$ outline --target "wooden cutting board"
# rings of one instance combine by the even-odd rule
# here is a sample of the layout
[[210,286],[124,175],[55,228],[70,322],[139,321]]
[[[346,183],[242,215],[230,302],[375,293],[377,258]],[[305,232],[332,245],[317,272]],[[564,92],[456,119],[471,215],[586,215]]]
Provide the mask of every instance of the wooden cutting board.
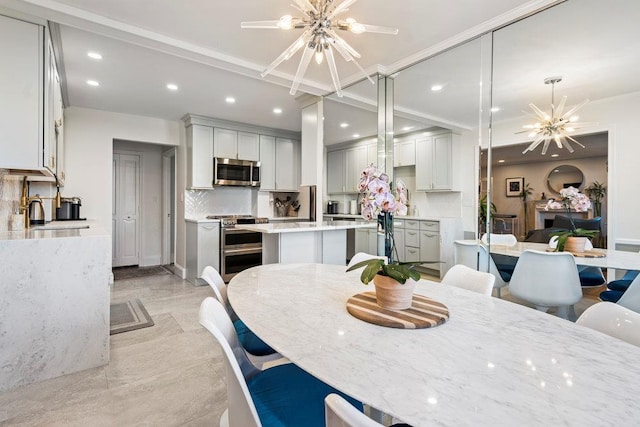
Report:
[[375,292],[368,291],[352,296],[347,302],[347,311],[356,318],[374,324],[387,327],[407,329],[418,329],[434,327],[445,323],[449,317],[449,312],[447,307],[443,304],[421,295],[414,295],[411,308],[403,310],[391,310],[385,309],[377,305]]
[[[606,253],[601,251],[593,250],[588,250],[584,252],[578,252],[566,251],[577,257],[592,258],[599,258],[606,257]],[[549,248],[545,251],[549,252],[553,252],[556,251],[552,248]]]

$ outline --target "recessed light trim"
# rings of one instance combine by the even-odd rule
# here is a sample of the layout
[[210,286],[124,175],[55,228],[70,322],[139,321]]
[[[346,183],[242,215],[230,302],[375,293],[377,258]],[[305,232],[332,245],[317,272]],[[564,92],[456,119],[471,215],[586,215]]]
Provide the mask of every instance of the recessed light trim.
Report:
[[178,86],[175,84],[170,83],[166,85],[167,89],[171,90],[172,91],[176,91],[178,90]]
[[415,127],[413,126],[406,126],[402,128],[402,131],[409,131],[413,129]]
[[559,157],[559,154],[555,153],[557,154],[553,154],[550,156],[554,158]]
[[431,87],[431,91],[436,92],[438,92],[442,90],[443,89],[443,85],[436,84]]
[[236,102],[236,99],[233,97],[229,96],[225,98],[225,101],[230,104],[232,104]]
[[88,80],[86,81],[87,85],[96,87],[101,85],[100,84],[98,81],[92,80]]
[[282,114],[283,110],[280,108],[277,107],[273,109],[273,113],[276,114]]
[[504,159],[500,159],[499,161],[498,159],[498,163],[503,163],[506,161]]
[[87,55],[89,57],[96,60],[100,60],[102,59],[102,55],[96,52],[88,52]]
[[493,113],[498,112],[502,110],[498,107],[493,107],[492,109],[491,107],[491,112],[495,112]]
[[349,124],[345,122],[341,123],[340,126],[341,128],[345,128],[349,127]]
[[356,133],[351,136],[354,138],[359,138],[360,136],[360,134]]

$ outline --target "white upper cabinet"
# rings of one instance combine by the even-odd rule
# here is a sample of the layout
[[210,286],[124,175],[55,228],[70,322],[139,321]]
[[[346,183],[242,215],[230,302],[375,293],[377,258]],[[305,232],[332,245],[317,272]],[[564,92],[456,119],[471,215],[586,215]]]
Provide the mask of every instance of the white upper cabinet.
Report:
[[362,171],[367,165],[367,146],[361,146],[346,150],[345,167],[345,192],[350,193],[357,193],[358,191],[357,187],[360,181],[360,176]]
[[[364,145],[346,149],[331,151],[327,153],[327,194],[353,194],[358,192],[357,187],[360,181],[360,175],[363,169],[370,165],[369,157],[374,150],[370,150],[370,146]],[[376,163],[372,160],[371,163]]]
[[300,143],[291,139],[276,137],[276,163],[276,190],[287,191],[298,191],[300,184]]
[[214,155],[215,157],[245,160],[258,161],[260,152],[259,143],[259,135],[257,134],[220,128],[214,128]]
[[426,136],[422,136],[416,139],[416,190],[423,191],[454,191],[456,187],[453,161],[456,136],[450,133]]
[[187,180],[187,188],[213,188],[213,168],[214,128],[207,126],[194,124],[187,127],[187,169],[188,173]]
[[375,143],[367,145],[367,166],[371,165],[372,164],[376,166],[377,166],[378,162],[377,151],[377,145],[378,144]]
[[237,158],[241,160],[260,161],[260,144],[259,146],[260,137],[258,134],[245,132],[238,132],[237,139]]
[[261,165],[260,170],[260,179],[261,181],[260,190],[275,190],[276,186],[276,161],[275,138],[272,136],[260,135],[259,139],[260,149],[260,161]]
[[401,140],[394,143],[394,167],[411,166],[416,164],[416,142],[413,138],[408,140]]
[[44,55],[44,27],[4,16],[0,16],[0,55],[2,62],[0,69],[0,138],[0,168],[13,169],[43,170],[45,166],[43,155],[43,107],[44,99],[43,86],[45,67],[43,63]]
[[327,194],[334,194],[343,193],[345,190],[345,150],[337,150],[333,151],[327,152]]

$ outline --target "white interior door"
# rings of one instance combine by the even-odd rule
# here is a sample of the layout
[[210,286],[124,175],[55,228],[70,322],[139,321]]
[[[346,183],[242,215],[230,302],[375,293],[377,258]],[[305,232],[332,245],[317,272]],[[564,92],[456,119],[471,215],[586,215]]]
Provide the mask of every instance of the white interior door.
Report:
[[140,199],[140,157],[136,155],[113,153],[113,174],[114,180],[113,193],[113,258],[112,263],[114,267],[120,266],[139,265],[139,221]]
[[175,257],[175,203],[176,199],[175,184],[175,177],[176,171],[175,167],[176,159],[176,149],[172,148],[163,152],[163,188],[162,192],[163,196],[163,236],[162,259],[162,264],[166,265],[174,263]]

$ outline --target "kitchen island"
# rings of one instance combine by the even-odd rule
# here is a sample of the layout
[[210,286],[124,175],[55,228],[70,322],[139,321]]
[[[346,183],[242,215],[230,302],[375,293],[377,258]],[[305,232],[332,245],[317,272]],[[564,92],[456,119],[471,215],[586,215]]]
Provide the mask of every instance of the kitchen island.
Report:
[[23,231],[0,232],[0,352],[0,392],[31,383],[106,364],[109,360],[109,286],[111,274],[111,235],[92,220],[72,222],[53,223]]
[[294,222],[259,224],[250,224],[237,225],[236,228],[259,232],[263,233],[263,264],[282,263],[316,263],[346,265],[347,229],[373,228],[377,226],[375,222],[359,221],[324,221],[322,222]]

